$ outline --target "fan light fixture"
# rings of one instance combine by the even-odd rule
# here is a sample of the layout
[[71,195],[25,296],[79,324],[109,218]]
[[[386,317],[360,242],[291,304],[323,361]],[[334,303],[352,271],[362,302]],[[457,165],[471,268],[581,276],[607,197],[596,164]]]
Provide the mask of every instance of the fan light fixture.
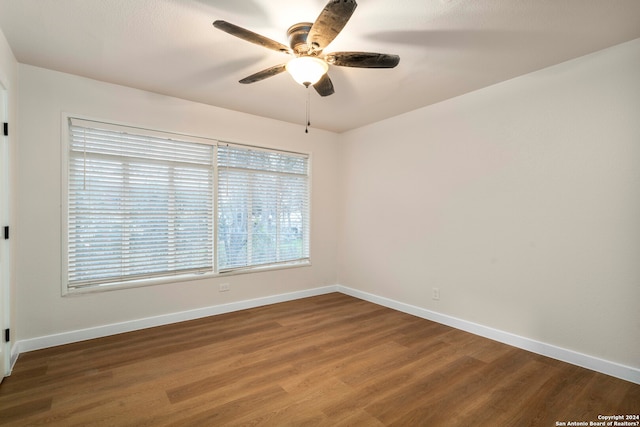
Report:
[[311,56],[301,56],[291,59],[286,65],[286,69],[291,75],[296,82],[307,87],[316,84],[328,70],[328,65],[324,60]]
[[324,53],[325,49],[343,29],[353,14],[357,6],[356,0],[329,0],[314,22],[300,22],[291,26],[287,31],[289,46],[223,20],[217,20],[212,23],[214,27],[233,36],[277,52],[293,55],[293,59],[265,69],[239,80],[242,85],[258,82],[286,71],[290,73],[294,80],[307,88],[307,121],[306,133],[310,124],[310,85],[322,98],[331,95],[335,92],[333,84],[328,74],[329,65],[341,67],[370,68],[393,68],[398,65],[400,59],[398,55],[356,51]]

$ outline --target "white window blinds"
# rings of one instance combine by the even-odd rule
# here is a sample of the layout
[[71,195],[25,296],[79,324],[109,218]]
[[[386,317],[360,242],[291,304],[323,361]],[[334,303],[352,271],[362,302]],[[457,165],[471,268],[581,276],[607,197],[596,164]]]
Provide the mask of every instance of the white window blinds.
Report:
[[124,282],[162,276],[213,271],[213,180],[214,146],[144,133],[139,134],[133,129],[74,119],[70,119],[69,128],[67,217],[67,281],[69,289],[118,282]]
[[259,270],[273,266],[309,265],[309,215],[310,189],[309,156],[305,154],[216,142],[212,140],[67,117],[68,135],[66,139],[65,173],[66,191],[63,196],[63,266],[64,272],[63,291],[88,290],[112,285],[131,286],[206,276],[242,270]]
[[308,156],[299,154],[234,146],[220,145],[217,151],[218,173],[218,267],[221,272],[230,270],[308,260],[309,256],[309,187]]

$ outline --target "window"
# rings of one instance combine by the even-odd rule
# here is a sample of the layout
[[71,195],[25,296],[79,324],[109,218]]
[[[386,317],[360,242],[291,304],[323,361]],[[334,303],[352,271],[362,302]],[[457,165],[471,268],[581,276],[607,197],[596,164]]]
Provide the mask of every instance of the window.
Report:
[[309,255],[308,192],[308,162],[306,157],[292,154],[238,147],[220,146],[217,151],[218,169],[218,263],[220,271],[308,259]]
[[309,180],[307,155],[236,145],[73,118],[68,118],[66,173],[67,189],[64,202],[64,292],[101,287],[144,284],[201,277],[256,268],[309,263]]

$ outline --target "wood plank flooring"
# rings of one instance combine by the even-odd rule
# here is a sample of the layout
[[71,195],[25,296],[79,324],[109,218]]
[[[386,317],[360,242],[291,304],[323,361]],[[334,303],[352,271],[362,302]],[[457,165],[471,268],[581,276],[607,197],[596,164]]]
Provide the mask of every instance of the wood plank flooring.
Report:
[[27,353],[20,356],[12,375],[0,385],[0,424],[22,426],[52,425],[69,426],[304,426],[557,426],[561,422],[598,421],[598,415],[640,414],[640,385],[602,375],[341,294],[335,293]]

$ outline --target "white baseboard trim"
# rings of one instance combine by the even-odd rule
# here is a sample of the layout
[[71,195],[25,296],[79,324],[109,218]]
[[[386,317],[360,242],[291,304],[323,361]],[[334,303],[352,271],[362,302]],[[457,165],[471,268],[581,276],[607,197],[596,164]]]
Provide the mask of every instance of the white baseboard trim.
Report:
[[640,384],[640,369],[623,365],[563,348],[482,325],[415,306],[340,285],[337,285],[337,291],[360,299],[442,324],[519,348],[608,375],[638,384]]
[[138,330],[221,314],[335,292],[340,292],[360,299],[442,324],[545,356],[638,384],[640,384],[640,369],[623,365],[545,343],[415,306],[340,285],[334,285],[264,297],[141,319],[28,339],[15,342],[11,350],[11,369],[15,363],[20,353]]
[[235,302],[180,312],[112,324],[28,339],[16,342],[12,351],[12,360],[21,353],[112,335],[185,321],[242,310],[325,294],[338,291],[336,286],[322,287],[282,294]]
[[7,374],[8,375],[10,375],[17,361],[19,354],[19,343],[14,343],[12,347],[11,348],[10,355],[9,370]]

